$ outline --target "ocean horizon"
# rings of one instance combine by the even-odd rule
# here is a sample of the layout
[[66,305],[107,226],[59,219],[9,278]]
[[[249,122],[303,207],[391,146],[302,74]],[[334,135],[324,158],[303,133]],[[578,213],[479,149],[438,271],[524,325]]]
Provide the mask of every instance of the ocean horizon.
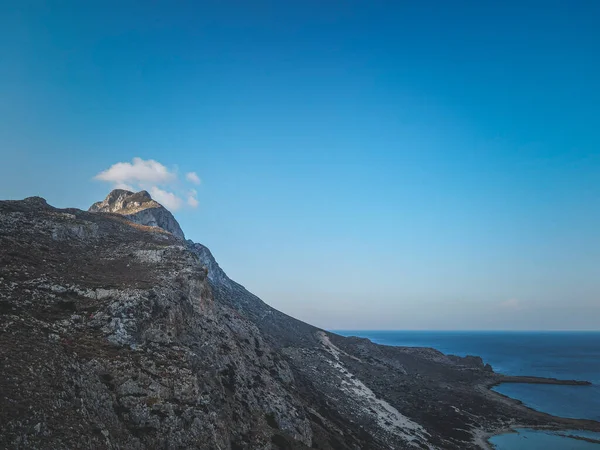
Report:
[[[497,385],[493,390],[509,397],[517,399],[533,409],[559,416],[600,421],[600,331],[584,330],[537,331],[532,330],[330,330],[343,336],[356,336],[370,339],[374,343],[383,345],[433,348],[447,354],[462,356],[472,355],[481,357],[485,363],[489,363],[496,372],[508,375],[527,375],[562,379],[591,381],[592,386],[575,386],[516,384],[510,383]],[[600,449],[600,444],[563,437],[551,432],[518,428],[518,432],[495,436],[489,440],[497,450],[540,449],[548,450],[559,449]],[[587,438],[600,440],[600,434],[569,432]]]

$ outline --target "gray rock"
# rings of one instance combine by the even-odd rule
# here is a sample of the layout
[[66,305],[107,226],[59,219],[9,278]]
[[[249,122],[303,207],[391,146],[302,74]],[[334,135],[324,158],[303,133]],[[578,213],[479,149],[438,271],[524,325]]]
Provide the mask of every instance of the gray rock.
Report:
[[147,191],[142,191],[135,193],[126,190],[116,189],[109,193],[107,197],[103,201],[94,203],[89,209],[90,212],[106,212],[119,214],[138,224],[153,227],[157,227],[169,232],[178,238],[185,239],[184,234],[178,223],[170,212],[160,204],[152,199],[150,195]]

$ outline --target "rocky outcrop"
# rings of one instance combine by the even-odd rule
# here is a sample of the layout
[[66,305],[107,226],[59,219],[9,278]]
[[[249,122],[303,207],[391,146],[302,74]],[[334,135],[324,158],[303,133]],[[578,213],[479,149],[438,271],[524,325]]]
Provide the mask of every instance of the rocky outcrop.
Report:
[[[225,275],[206,246],[177,238],[172,227],[132,220],[141,211],[156,209],[147,193],[112,192],[108,199],[93,207],[95,212],[53,208],[40,198],[0,202],[0,448],[53,449],[57,448],[114,449],[194,448],[209,449],[396,449],[411,448],[470,449],[485,445],[482,434],[514,425],[600,430],[598,422],[558,418],[531,410],[488,389],[505,378],[488,370],[479,358],[450,357],[432,349],[385,347],[360,338],[345,338],[308,325],[272,308]],[[512,377],[506,380],[534,382],[540,379]]]
[[116,189],[109,193],[107,197],[103,201],[94,203],[89,209],[90,212],[101,212],[116,213],[124,216],[136,223],[148,226],[158,227],[169,232],[179,238],[184,239],[184,234],[178,223],[170,212],[160,204],[152,199],[147,191],[142,191],[135,193],[126,190]]

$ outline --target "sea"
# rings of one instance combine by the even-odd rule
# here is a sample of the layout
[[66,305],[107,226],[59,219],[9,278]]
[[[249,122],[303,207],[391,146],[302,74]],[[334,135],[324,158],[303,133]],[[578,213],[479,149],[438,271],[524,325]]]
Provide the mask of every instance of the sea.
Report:
[[[397,346],[432,347],[444,353],[462,356],[471,355],[481,356],[485,363],[491,364],[495,372],[511,375],[527,375],[567,379],[586,380],[592,382],[592,386],[565,386],[504,383],[494,388],[498,392],[521,401],[531,408],[563,417],[584,418],[600,421],[600,332],[551,332],[475,331],[389,331],[337,330],[333,332],[346,336],[361,336],[379,344]],[[564,436],[571,435],[600,440],[600,433],[581,432],[573,430],[559,433],[518,428],[515,433],[493,436],[489,442],[498,450],[600,450],[600,444]]]

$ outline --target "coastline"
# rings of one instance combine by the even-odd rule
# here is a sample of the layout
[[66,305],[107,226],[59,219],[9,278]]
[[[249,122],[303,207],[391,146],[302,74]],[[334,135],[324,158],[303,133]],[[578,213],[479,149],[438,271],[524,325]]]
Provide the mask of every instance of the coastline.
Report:
[[[571,434],[563,433],[567,429],[556,428],[545,426],[531,426],[515,424],[510,427],[500,428],[493,431],[487,431],[480,429],[474,430],[475,439],[475,443],[480,446],[484,450],[495,450],[495,445],[489,441],[495,436],[497,436],[514,433],[519,433],[516,429],[523,429],[541,431],[551,431],[555,432],[556,436],[568,439],[580,440],[591,443],[600,444],[600,440]],[[582,431],[590,431],[588,430],[579,430],[574,428],[570,428],[567,430]]]
[[[495,446],[490,441],[491,437],[512,433],[518,433],[517,429],[521,428],[530,430],[565,431],[570,430],[600,432],[600,422],[590,419],[568,418],[553,415],[530,407],[520,400],[492,390],[493,387],[506,383],[538,384],[580,386],[591,386],[592,382],[585,380],[565,380],[549,377],[523,376],[513,376],[494,373],[495,377],[477,386],[477,390],[485,389],[487,394],[501,399],[505,402],[524,408],[530,411],[553,420],[559,419],[563,424],[537,425],[530,425],[514,423],[507,427],[501,427],[491,430],[478,428],[473,430],[474,439],[475,443],[485,450],[494,450]],[[563,433],[557,433],[561,438],[576,439],[600,444],[600,440]]]
[[[491,370],[483,377],[470,383],[471,388],[493,403],[505,405],[506,411],[513,409],[513,415],[504,414],[504,420],[498,421],[485,420],[469,427],[472,438],[471,443],[479,448],[492,449],[494,444],[489,440],[495,436],[512,433],[519,433],[518,429],[536,430],[554,432],[563,432],[570,430],[586,431],[600,433],[600,423],[598,419],[580,419],[576,417],[591,417],[584,414],[565,417],[561,416],[560,409],[551,413],[527,404],[518,397],[511,397],[492,389],[502,383],[529,385],[588,386],[596,393],[597,381],[587,381],[597,379],[587,371],[580,374],[575,371],[566,371],[572,375],[556,379],[557,374],[552,373],[547,376],[543,373],[528,376],[526,369],[522,375],[505,375],[501,369],[497,372]],[[438,332],[433,331],[416,334],[402,330],[370,331],[342,330],[338,334],[366,339],[374,344],[386,347],[402,348],[404,352],[423,354],[431,352],[457,359],[467,358],[476,363],[480,360],[482,369],[487,370],[486,362],[494,365],[509,357],[508,352],[502,353],[503,348],[497,345],[493,339],[488,341],[493,352],[484,353],[487,348],[480,344],[472,345],[472,337],[467,333]],[[488,333],[484,336],[510,336],[514,338],[515,334],[495,333]],[[460,337],[449,345],[447,336]],[[489,353],[495,356],[498,361],[490,360]],[[510,370],[516,363],[503,367]],[[569,438],[569,432],[560,437]],[[518,367],[528,367],[526,362]],[[564,347],[564,338],[559,343]],[[501,350],[494,355],[493,350]],[[482,418],[487,416],[483,413]]]

